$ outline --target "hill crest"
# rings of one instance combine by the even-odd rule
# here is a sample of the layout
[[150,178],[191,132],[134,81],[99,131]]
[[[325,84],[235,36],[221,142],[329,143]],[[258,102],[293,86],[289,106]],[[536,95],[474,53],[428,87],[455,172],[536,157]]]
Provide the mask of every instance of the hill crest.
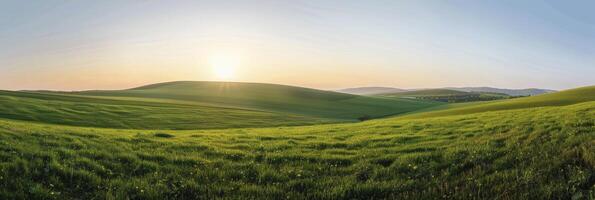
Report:
[[393,99],[356,95],[301,87],[262,83],[226,82],[200,81],[174,81],[147,85],[124,90],[86,91],[70,93],[77,95],[111,98],[133,98],[137,100],[147,99],[198,103],[226,107],[242,108],[254,110],[295,114],[325,118],[355,120],[363,117],[373,118],[399,114],[431,106],[437,105],[436,102],[425,102],[413,100]]

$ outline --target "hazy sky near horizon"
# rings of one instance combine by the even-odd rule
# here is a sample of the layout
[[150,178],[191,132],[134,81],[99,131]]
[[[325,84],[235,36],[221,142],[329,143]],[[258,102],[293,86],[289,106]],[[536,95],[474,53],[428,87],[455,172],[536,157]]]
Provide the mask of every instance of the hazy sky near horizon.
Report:
[[275,83],[327,89],[361,86],[390,86],[404,88],[418,88],[460,86],[488,86],[508,88],[527,88],[532,87],[562,89],[595,84],[595,11],[595,2],[587,0],[563,1],[525,0],[425,1],[332,1],[328,0],[256,1],[157,1],[151,0],[125,1],[121,0],[83,1],[49,0],[39,1],[1,0],[0,5],[0,89],[43,89],[70,90],[127,88],[150,83],[180,80],[220,80]]

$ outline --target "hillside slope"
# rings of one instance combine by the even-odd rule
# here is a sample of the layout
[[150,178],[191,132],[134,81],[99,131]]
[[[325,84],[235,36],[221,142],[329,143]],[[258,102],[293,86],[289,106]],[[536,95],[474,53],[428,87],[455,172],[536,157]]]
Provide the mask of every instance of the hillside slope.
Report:
[[282,128],[193,131],[140,131],[66,127],[0,120],[0,199],[443,199],[587,199],[595,195],[595,101],[563,107],[554,106],[531,109],[512,110],[419,120],[385,119],[361,123]]
[[338,120],[323,119],[290,114],[211,106],[175,104],[169,103],[102,99],[54,94],[45,94],[25,92],[0,91],[0,118],[22,120],[65,125],[116,128],[145,129],[200,129],[279,126],[302,125],[336,122]]
[[115,98],[125,98],[170,100],[184,102],[188,102],[226,107],[231,107],[293,114],[332,119],[354,120],[363,117],[373,118],[404,113],[432,106],[439,105],[439,103],[400,99],[392,99],[360,96],[348,94],[289,86],[271,84],[253,83],[212,82],[181,81],[155,84],[126,90],[108,91],[88,91],[72,93],[78,95]]
[[562,106],[591,101],[595,101],[595,86],[584,87],[552,93],[528,97],[505,100],[493,102],[467,106],[444,110],[415,114],[408,116],[403,116],[407,118],[420,118],[455,115],[467,114],[491,111],[531,108],[549,106]]

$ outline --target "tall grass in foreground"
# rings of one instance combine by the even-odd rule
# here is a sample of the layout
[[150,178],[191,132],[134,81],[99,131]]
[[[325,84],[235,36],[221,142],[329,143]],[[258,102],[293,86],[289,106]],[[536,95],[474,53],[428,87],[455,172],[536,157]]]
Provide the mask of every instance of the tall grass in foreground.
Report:
[[509,199],[595,199],[595,101],[570,106],[515,110],[417,120],[384,119],[354,124],[280,128],[189,131],[145,131],[79,128],[0,120],[0,199],[211,199],[218,198],[241,199]]

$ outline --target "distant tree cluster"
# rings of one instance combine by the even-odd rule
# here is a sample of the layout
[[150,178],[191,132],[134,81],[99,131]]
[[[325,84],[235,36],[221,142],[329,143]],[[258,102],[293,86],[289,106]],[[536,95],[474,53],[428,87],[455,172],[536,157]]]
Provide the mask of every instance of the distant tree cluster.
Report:
[[501,95],[482,94],[480,93],[474,93],[472,94],[453,95],[431,96],[420,96],[416,97],[417,99],[428,100],[444,102],[453,103],[469,102],[480,101],[487,101],[505,99],[511,98],[509,96]]
[[360,121],[365,121],[373,119],[372,118],[372,117],[368,115],[363,115],[365,116],[358,117],[359,122]]

